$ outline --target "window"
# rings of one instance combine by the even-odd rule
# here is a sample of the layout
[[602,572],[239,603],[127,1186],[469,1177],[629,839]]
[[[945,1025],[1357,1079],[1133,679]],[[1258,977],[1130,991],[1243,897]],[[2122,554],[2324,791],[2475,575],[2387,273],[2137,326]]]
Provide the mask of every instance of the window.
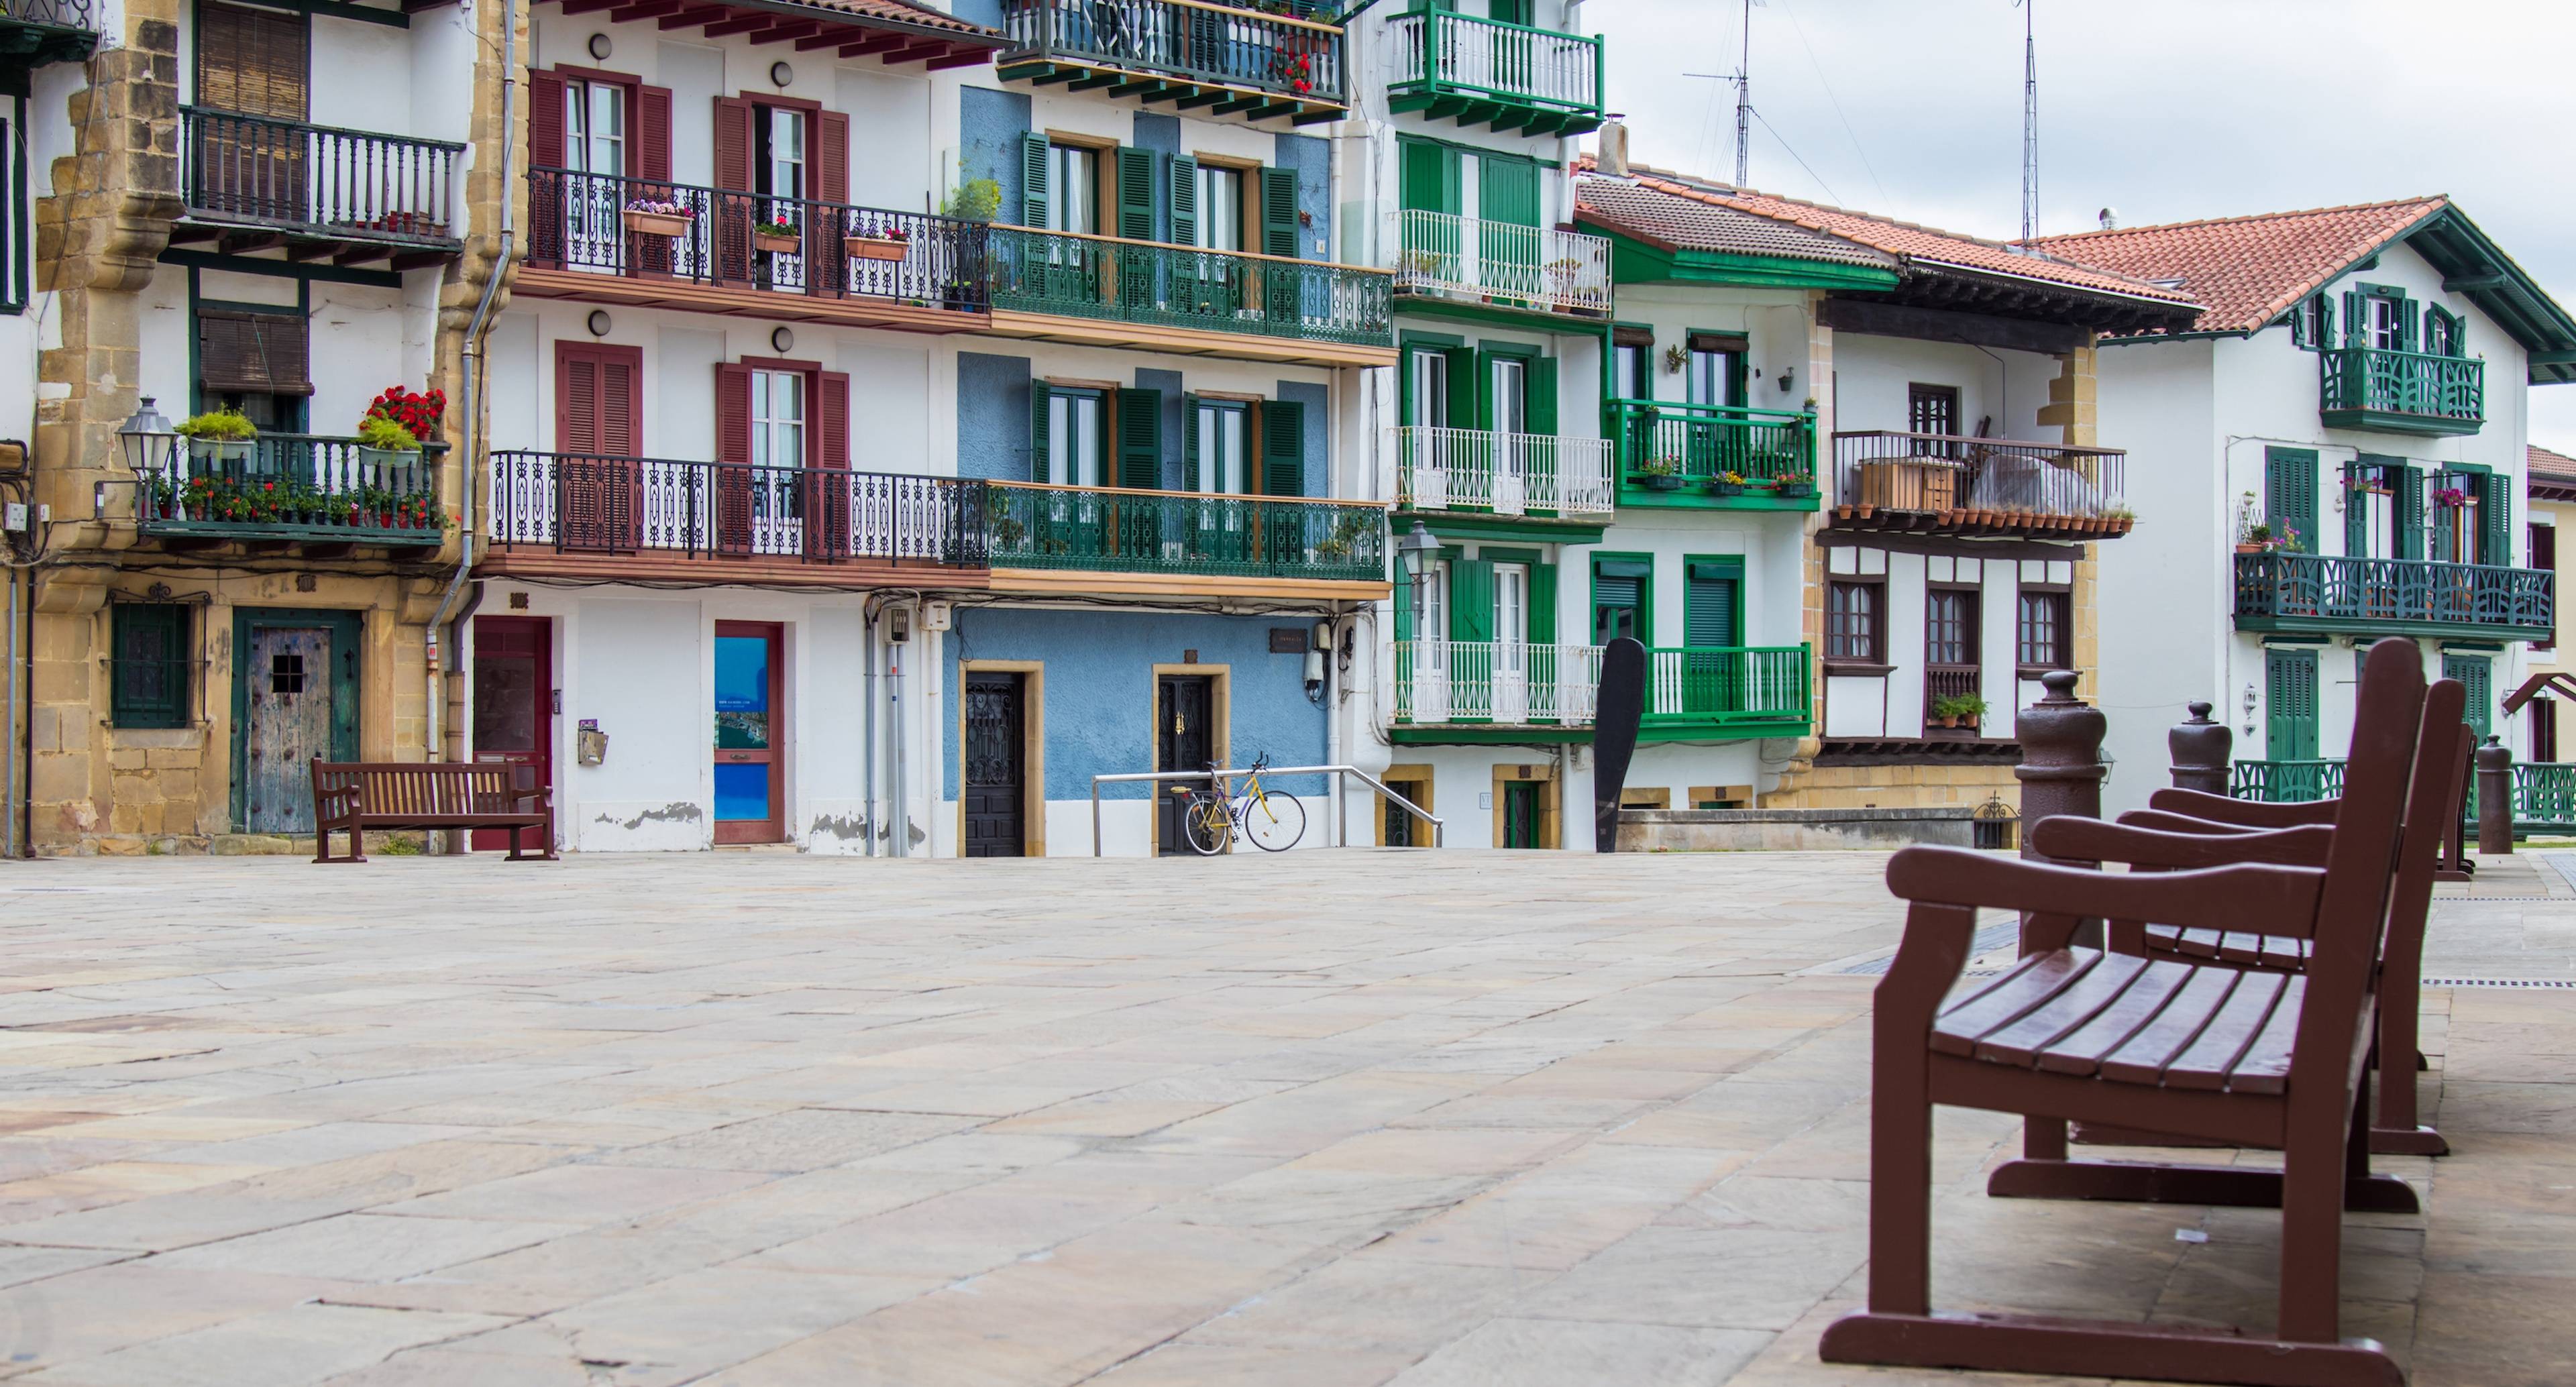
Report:
[[1527,392],[1528,362],[1516,357],[1497,356],[1490,358],[1490,418],[1488,426],[1494,432],[1506,434],[1527,433]]
[[1913,433],[1946,436],[1958,436],[1961,401],[1958,387],[1910,383],[1908,387],[1908,430]]
[[1827,621],[1827,660],[1877,665],[1884,665],[1884,584],[1872,581],[1834,581],[1829,585]]
[[2437,306],[2430,306],[2425,310],[2423,351],[2430,354],[2449,357],[2464,357],[2464,320]]
[[1238,494],[1246,492],[1246,461],[1248,442],[1248,410],[1243,402],[1198,400],[1193,425],[1193,449],[1196,461],[1194,485],[1200,492]]
[[1101,485],[1103,407],[1104,395],[1096,390],[1048,389],[1047,475],[1043,480],[1060,485],[1095,486]]
[[1613,399],[1653,399],[1652,344],[1648,342],[1622,342],[1614,346],[1612,362],[1613,374]]
[[2290,318],[2294,345],[2311,350],[2322,350],[2332,346],[2332,308],[2326,294],[2318,293],[2301,302],[2292,312]]
[[759,106],[762,145],[760,169],[761,182],[758,191],[782,198],[801,198],[808,195],[806,176],[806,115],[802,110],[773,106]]
[[1417,348],[1407,352],[1408,397],[1405,403],[1406,423],[1417,426],[1441,427],[1449,425],[1449,359],[1445,352]]
[[2544,764],[2557,762],[2555,699],[2546,693],[2536,694],[2526,706],[2530,726],[2529,757],[2531,762]]
[[1209,250],[1240,251],[1247,249],[1244,237],[1244,172],[1239,168],[1202,164],[1197,169],[1197,236],[1194,244]]
[[1979,591],[1971,588],[1935,588],[1927,592],[1926,663],[1933,666],[1973,667],[1979,663],[1978,641]]
[[[2555,572],[2555,525],[2527,525],[2528,564],[2531,569],[2546,572]],[[2554,631],[2530,643],[2533,650],[2554,649]]]
[[6,198],[7,207],[0,210],[0,313],[22,312],[29,300],[28,221],[29,193],[20,145],[23,132],[16,123],[0,118],[0,195]]
[[112,722],[119,728],[181,728],[189,725],[188,607],[175,604],[120,603],[112,607]]
[[566,103],[565,167],[575,172],[617,177],[628,173],[625,91],[621,84],[568,79],[564,84]]
[[1642,556],[1631,558],[1596,557],[1593,565],[1591,643],[1600,644],[1623,637],[1650,644],[1652,637],[1649,606],[1652,574],[1651,563]]
[[1693,332],[1690,337],[1686,376],[1686,401],[1694,404],[1724,406],[1741,404],[1742,367],[1745,344],[1743,338]]
[[1498,563],[1493,566],[1493,639],[1507,647],[1518,647],[1528,640],[1530,569],[1528,565],[1517,563]]
[[195,312],[198,340],[198,409],[231,408],[241,410],[261,432],[302,432],[309,395],[309,325],[302,309],[255,305],[215,305],[200,303]]
[[1051,230],[1097,234],[1100,230],[1098,191],[1099,151],[1088,147],[1051,145],[1048,150],[1050,187],[1044,227]]
[[756,370],[751,373],[751,462],[760,467],[797,468],[807,465],[803,372],[793,371]]
[[2405,344],[2404,323],[2406,304],[2402,298],[2383,295],[2372,295],[2365,300],[2367,345],[2375,349],[2388,350],[2402,350]]
[[2071,644],[2071,594],[2063,590],[2025,587],[2020,591],[2017,627],[2017,663],[2026,675],[2073,667]]

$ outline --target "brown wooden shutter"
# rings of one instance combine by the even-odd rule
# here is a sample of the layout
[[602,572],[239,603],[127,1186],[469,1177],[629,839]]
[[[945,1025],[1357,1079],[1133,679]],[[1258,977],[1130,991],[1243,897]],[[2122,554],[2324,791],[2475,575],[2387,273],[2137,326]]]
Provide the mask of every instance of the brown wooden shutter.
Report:
[[844,373],[825,371],[816,375],[817,415],[820,451],[818,465],[825,468],[848,469],[851,464],[851,442],[850,377]]
[[197,313],[199,340],[199,380],[207,391],[244,392],[310,396],[314,392],[309,380],[308,322],[299,315],[241,313],[201,309]]
[[309,94],[309,20],[305,14],[250,9],[212,2],[200,7],[196,19],[196,105],[208,109],[295,121],[307,119]]
[[529,155],[532,166],[542,169],[563,168],[566,162],[566,82],[553,73],[535,72],[530,74]]
[[725,464],[748,465],[751,457],[749,408],[750,368],[738,363],[718,363],[716,385],[717,461]]
[[642,468],[626,459],[640,453],[640,347],[561,343],[557,344],[556,432],[559,539],[566,548],[601,551],[630,551],[641,547]]
[[754,145],[754,107],[750,102],[737,98],[719,96],[714,99],[714,181],[718,188],[747,192],[753,190],[752,152]]
[[727,195],[749,193],[753,187],[754,108],[749,101],[721,96],[714,98],[714,181],[716,188],[729,191],[715,195],[712,234],[718,279],[746,283],[752,278],[754,259],[750,236],[755,214],[752,197]]
[[822,556],[836,559],[850,554],[852,521],[851,490],[855,483],[845,475],[850,465],[850,376],[840,372],[819,371],[808,374],[815,405],[813,415],[816,426],[809,431],[817,470],[811,478],[807,533],[809,546],[818,549]]
[[578,454],[596,454],[608,451],[601,444],[599,397],[599,361],[590,351],[567,347],[558,347],[558,365],[556,445],[559,452]]
[[600,445],[603,450],[627,456],[642,456],[640,418],[640,348],[601,348],[600,377]]
[[666,182],[671,178],[672,94],[670,89],[640,85],[634,89],[636,138],[628,142],[629,174],[650,181]]
[[848,114],[832,111],[816,112],[816,196],[824,202],[847,203],[849,199],[850,146],[850,127]]

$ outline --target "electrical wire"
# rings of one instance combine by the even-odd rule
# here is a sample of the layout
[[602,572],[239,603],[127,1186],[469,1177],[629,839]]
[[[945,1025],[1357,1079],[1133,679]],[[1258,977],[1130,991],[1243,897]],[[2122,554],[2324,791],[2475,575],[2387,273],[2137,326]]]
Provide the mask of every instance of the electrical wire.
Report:
[[1752,110],[1754,117],[1810,178],[1822,188],[1836,206],[1846,205],[1829,183],[1810,166],[1760,112],[1757,107]]
[[1894,201],[1885,188],[1841,105],[1826,73],[1787,0],[1779,0],[1808,55],[1819,82],[1870,178],[1882,206],[1894,206]]

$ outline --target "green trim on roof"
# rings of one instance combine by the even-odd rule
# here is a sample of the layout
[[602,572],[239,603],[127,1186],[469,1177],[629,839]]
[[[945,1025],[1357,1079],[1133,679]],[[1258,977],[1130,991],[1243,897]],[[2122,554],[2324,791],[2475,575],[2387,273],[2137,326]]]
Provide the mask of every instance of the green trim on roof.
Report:
[[1799,257],[1666,248],[1653,245],[1586,218],[1580,223],[1613,242],[1613,284],[1683,283],[1838,290],[1889,290],[1897,286],[1900,278],[1894,269]]

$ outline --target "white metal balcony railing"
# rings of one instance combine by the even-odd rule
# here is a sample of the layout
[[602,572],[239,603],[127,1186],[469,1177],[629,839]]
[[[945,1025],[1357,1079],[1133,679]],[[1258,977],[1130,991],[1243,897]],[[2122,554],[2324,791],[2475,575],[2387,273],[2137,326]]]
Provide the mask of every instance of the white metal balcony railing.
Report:
[[1540,720],[1574,723],[1590,722],[1595,714],[1602,648],[1595,646],[1437,640],[1396,641],[1396,715],[1399,722],[1442,723],[1463,720],[1522,723]]
[[1510,301],[1556,311],[1608,314],[1613,306],[1610,241],[1603,237],[1407,208],[1397,212],[1395,286],[1400,291],[1493,301]]
[[1440,426],[1405,425],[1387,431],[1395,455],[1398,503],[1415,510],[1470,509],[1512,515],[1549,510],[1561,516],[1612,514],[1616,492],[1612,440],[1508,433]]

